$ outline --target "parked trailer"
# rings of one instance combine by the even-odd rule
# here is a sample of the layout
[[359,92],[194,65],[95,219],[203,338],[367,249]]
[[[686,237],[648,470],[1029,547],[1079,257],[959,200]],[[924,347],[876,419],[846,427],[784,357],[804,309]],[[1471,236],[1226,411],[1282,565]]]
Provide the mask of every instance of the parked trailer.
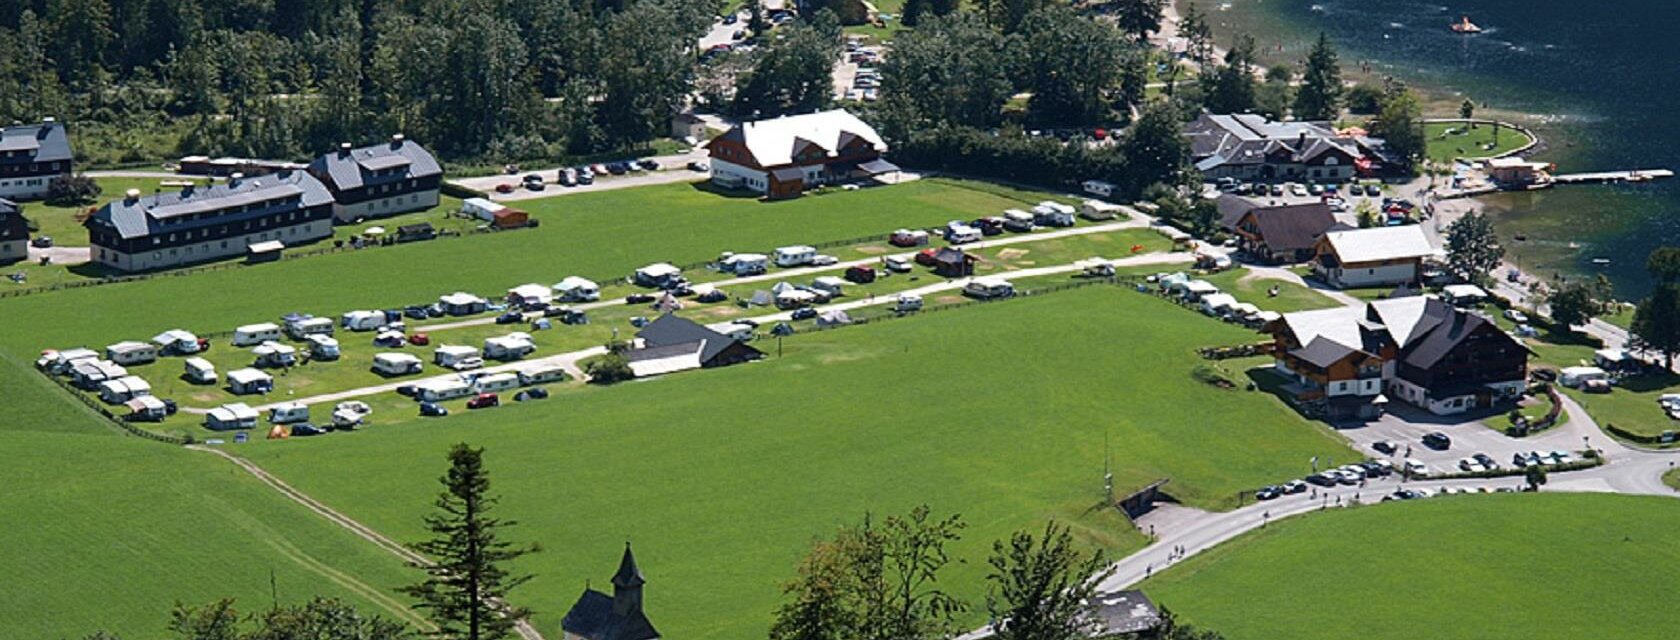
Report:
[[266,341],[277,341],[281,339],[281,330],[279,326],[272,323],[260,323],[238,327],[235,331],[232,341],[232,345],[242,347],[259,345]]

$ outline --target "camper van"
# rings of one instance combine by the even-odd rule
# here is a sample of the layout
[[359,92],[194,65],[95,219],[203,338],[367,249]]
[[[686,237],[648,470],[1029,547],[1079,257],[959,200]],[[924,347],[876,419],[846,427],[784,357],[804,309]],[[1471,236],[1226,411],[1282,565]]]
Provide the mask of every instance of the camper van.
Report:
[[372,371],[387,376],[399,376],[421,373],[423,366],[421,360],[413,355],[402,353],[380,353],[373,358]]
[[274,424],[288,424],[308,421],[310,417],[308,406],[297,402],[289,402],[275,406],[270,409],[268,420]]
[[119,365],[128,366],[150,363],[156,361],[158,354],[156,346],[151,344],[133,341],[125,341],[111,345],[106,348],[107,359]]
[[1010,209],[1003,212],[1004,221],[1004,228],[1011,231],[1020,232],[1030,232],[1036,228],[1034,216],[1030,213],[1017,209]]
[[886,270],[897,273],[909,273],[913,268],[911,260],[903,256],[890,256],[883,259],[883,265]]
[[339,342],[331,336],[317,334],[306,337],[311,359],[326,361],[337,360],[341,354]]
[[553,290],[560,300],[566,302],[586,302],[600,300],[600,289],[597,283],[587,279],[575,276],[569,276],[553,286]]
[[460,345],[444,345],[437,348],[434,352],[434,363],[440,366],[458,371],[481,368],[484,362],[478,349],[470,346]]
[[190,383],[197,384],[213,384],[217,382],[218,376],[213,364],[204,358],[195,357],[185,359],[183,378]]
[[330,318],[314,317],[307,317],[288,322],[285,328],[286,335],[295,340],[305,340],[308,336],[319,335],[332,335],[336,327]]
[[747,253],[743,254],[727,253],[720,257],[719,266],[721,271],[739,276],[750,276],[766,273],[769,265],[769,257],[763,254]]
[[895,301],[894,310],[900,313],[905,313],[920,310],[923,306],[923,299],[919,295],[905,293],[907,294],[900,294]]
[[242,347],[259,345],[266,341],[278,341],[281,337],[281,331],[279,326],[272,323],[261,323],[242,326],[237,328],[232,339],[232,345]]
[[983,238],[983,232],[979,229],[959,221],[953,221],[947,225],[944,235],[947,241],[952,244],[960,244],[979,241]]
[[417,399],[426,402],[439,402],[470,396],[473,392],[471,386],[461,380],[454,378],[449,378],[429,381],[418,385]]
[[171,354],[188,355],[197,353],[203,349],[203,345],[198,337],[187,331],[177,329],[161,333],[153,338],[153,343],[157,345],[161,354]]
[[512,360],[521,358],[535,351],[535,347],[528,334],[520,333],[515,333],[504,336],[489,338],[484,341],[483,351],[484,357],[497,360]]
[[346,312],[341,318],[341,326],[348,330],[362,332],[375,330],[385,323],[385,316],[382,312],[362,310]]
[[983,300],[1012,297],[1015,292],[1012,283],[1006,280],[994,278],[976,278],[968,283],[964,288],[964,294],[974,298]]
[[479,393],[496,393],[515,389],[520,386],[520,380],[518,375],[514,373],[497,373],[478,377],[473,385]]
[[789,246],[776,249],[774,257],[776,266],[787,268],[808,265],[816,258],[817,251],[814,247],[806,246]]
[[564,368],[558,365],[536,365],[528,367],[517,373],[521,385],[532,385],[564,381],[567,375]]

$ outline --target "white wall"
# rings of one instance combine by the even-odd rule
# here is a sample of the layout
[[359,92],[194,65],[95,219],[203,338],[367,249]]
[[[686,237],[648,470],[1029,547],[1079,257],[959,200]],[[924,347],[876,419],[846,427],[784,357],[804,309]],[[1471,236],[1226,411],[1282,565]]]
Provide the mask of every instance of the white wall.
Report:
[[49,183],[55,176],[35,176],[31,177],[0,178],[0,198],[15,200],[38,200],[46,197]]
[[766,172],[760,171],[727,161],[712,158],[711,167],[714,182],[728,186],[737,186],[747,188],[757,192],[764,193],[768,188],[768,176]]
[[334,204],[334,218],[340,222],[349,222],[365,218],[370,219],[429,209],[437,206],[439,201],[439,189],[423,191],[370,200],[352,205]]
[[1315,263],[1314,269],[1327,280],[1339,287],[1350,288],[1396,285],[1416,280],[1416,262],[1407,262],[1398,264],[1372,267],[1365,267],[1345,265],[1341,268],[1327,269],[1319,263]]
[[272,229],[223,240],[212,240],[194,244],[128,254],[97,246],[92,248],[92,258],[96,263],[122,271],[140,271],[177,266],[226,257],[245,255],[248,245],[277,239],[290,247],[332,236],[332,224],[324,219],[302,224]]

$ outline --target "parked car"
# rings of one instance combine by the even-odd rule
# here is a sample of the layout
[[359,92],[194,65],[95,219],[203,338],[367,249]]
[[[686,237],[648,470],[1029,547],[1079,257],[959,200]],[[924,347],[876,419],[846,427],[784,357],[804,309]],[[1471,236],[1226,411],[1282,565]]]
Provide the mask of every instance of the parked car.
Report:
[[404,316],[411,319],[422,320],[429,318],[426,307],[421,305],[411,305],[404,308]]
[[596,176],[601,176],[599,175],[610,173],[606,164],[600,163],[596,163],[589,166],[592,172]]
[[1319,486],[1328,487],[1336,485],[1338,482],[1337,478],[1327,474],[1326,472],[1312,474],[1304,478],[1305,481]]
[[579,185],[588,185],[593,184],[596,174],[594,171],[587,167],[579,167],[577,170],[577,181]]
[[495,186],[495,191],[499,193],[506,194],[513,193],[517,188],[515,184],[511,183],[502,183]]
[[1421,440],[1424,445],[1432,449],[1439,450],[1446,450],[1450,448],[1451,444],[1451,439],[1444,433],[1436,431],[1424,435]]
[[838,264],[838,260],[835,256],[819,254],[811,259],[810,265],[815,266],[830,266]]
[[520,402],[531,400],[539,400],[549,398],[549,391],[540,387],[535,387],[518,392],[515,396],[513,400]]
[[1269,186],[1269,191],[1270,195],[1275,196],[1281,196],[1285,193],[1282,184],[1273,184]]
[[699,172],[705,172],[709,170],[709,167],[706,163],[698,161],[692,161],[687,164],[687,168],[692,171]]
[[1283,495],[1282,489],[1277,486],[1267,486],[1261,488],[1255,492],[1255,498],[1259,500],[1270,500],[1275,499]]
[[419,392],[417,385],[408,384],[398,386],[395,391],[400,395],[412,398],[417,396]]
[[53,239],[49,236],[42,235],[44,236],[38,236],[31,240],[31,245],[37,248],[51,248],[54,244]]
[[481,393],[468,401],[466,405],[468,409],[477,409],[495,407],[499,406],[499,396],[494,393]]
[[426,417],[441,417],[449,415],[446,407],[432,402],[422,402],[419,406],[419,415]]
[[1529,323],[1529,317],[1524,313],[1516,309],[1508,309],[1504,311],[1503,316],[1507,319],[1517,323]]
[[294,424],[290,428],[290,435],[296,437],[305,437],[325,434],[328,430],[312,423],[306,422]]
[[408,338],[409,343],[416,346],[425,346],[430,345],[429,334],[422,332],[418,332],[410,335]]
[[1484,453],[1479,452],[1472,455],[1471,457],[1479,462],[1485,467],[1491,470],[1500,468],[1500,464],[1490,456]]
[[539,174],[533,173],[524,176],[522,180],[524,186],[528,189],[535,191],[540,191],[546,188],[544,180]]
[[630,305],[645,304],[653,302],[655,298],[650,294],[632,294],[625,298],[626,303]]
[[814,308],[806,307],[794,310],[790,316],[792,320],[802,320],[816,317],[818,313]]
[[844,278],[849,281],[854,283],[863,284],[874,282],[877,278],[877,274],[874,268],[862,265],[850,267],[845,271]]
[[651,158],[647,158],[637,161],[641,168],[650,171],[654,171],[659,169],[661,165],[655,160]]
[[516,311],[509,311],[500,315],[495,318],[495,324],[501,325],[518,323],[523,321],[524,317],[523,313]]
[[1386,441],[1379,441],[1372,444],[1372,448],[1377,451],[1386,455],[1392,455],[1397,451],[1397,447],[1394,443],[1384,440]]
[[712,289],[696,297],[696,301],[702,303],[711,303],[722,302],[728,299],[728,295],[721,290],[716,289]]
[[1308,491],[1308,487],[1305,482],[1298,480],[1291,480],[1282,485],[1283,491],[1288,494],[1296,494]]
[[623,175],[629,172],[629,167],[621,162],[616,162],[606,165],[607,172],[613,175]]

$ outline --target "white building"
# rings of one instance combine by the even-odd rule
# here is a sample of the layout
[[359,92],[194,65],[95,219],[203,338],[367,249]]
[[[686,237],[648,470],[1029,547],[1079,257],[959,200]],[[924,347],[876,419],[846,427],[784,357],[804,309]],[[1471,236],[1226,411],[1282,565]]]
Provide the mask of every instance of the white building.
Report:
[[708,142],[713,181],[721,186],[751,190],[775,198],[793,197],[801,194],[806,188],[845,180],[859,173],[872,174],[896,171],[895,167],[879,158],[888,146],[873,127],[846,111],[834,110],[743,123]]

